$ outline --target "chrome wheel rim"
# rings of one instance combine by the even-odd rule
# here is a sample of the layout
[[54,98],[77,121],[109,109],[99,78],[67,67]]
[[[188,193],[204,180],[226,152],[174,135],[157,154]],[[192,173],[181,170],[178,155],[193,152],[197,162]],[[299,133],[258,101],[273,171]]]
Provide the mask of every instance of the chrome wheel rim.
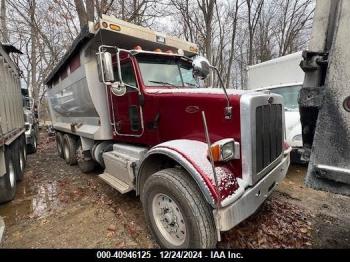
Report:
[[14,167],[12,161],[9,164],[9,176],[10,184],[11,188],[13,188],[15,184],[15,174]]
[[185,221],[182,214],[180,209],[174,200],[168,196],[162,193],[158,193],[153,197],[152,204],[152,211],[156,226],[162,235],[171,245],[176,246],[180,246],[185,242],[186,238],[186,228]]

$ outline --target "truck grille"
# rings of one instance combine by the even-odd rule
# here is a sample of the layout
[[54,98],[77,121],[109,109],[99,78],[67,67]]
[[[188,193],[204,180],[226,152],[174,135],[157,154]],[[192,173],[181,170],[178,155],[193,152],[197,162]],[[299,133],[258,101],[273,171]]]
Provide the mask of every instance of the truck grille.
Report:
[[255,151],[256,156],[255,161],[256,159],[256,168],[255,173],[257,174],[262,171],[265,167],[269,166],[273,161],[281,155],[282,151],[282,136],[283,132],[282,121],[282,105],[278,104],[269,104],[256,107],[256,153]]

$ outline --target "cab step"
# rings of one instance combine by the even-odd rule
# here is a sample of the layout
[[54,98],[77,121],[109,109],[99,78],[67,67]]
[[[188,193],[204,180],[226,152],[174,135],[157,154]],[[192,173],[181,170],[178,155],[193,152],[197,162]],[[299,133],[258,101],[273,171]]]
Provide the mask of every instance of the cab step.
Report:
[[123,194],[131,191],[132,189],[133,191],[133,187],[128,185],[128,184],[117,178],[107,173],[103,173],[98,176],[108,184],[118,191]]

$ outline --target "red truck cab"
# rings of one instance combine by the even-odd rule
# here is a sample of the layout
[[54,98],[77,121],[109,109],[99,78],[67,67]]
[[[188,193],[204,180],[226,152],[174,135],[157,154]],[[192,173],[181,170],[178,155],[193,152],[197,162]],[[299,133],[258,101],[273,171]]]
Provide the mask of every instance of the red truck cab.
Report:
[[[148,157],[154,161],[155,156],[165,155],[183,167],[196,178],[197,185],[201,188],[207,201],[218,210],[216,224],[218,231],[224,231],[230,229],[256,210],[286,174],[289,163],[289,148],[284,146],[284,125],[283,104],[280,96],[269,94],[262,94],[222,88],[207,88],[201,78],[196,76],[193,69],[194,59],[172,53],[143,51],[139,49],[130,51],[122,50],[116,52],[117,56],[112,66],[114,74],[118,77],[108,88],[108,95],[111,119],[113,119],[113,139],[118,142],[146,146],[149,150],[140,169],[148,168]],[[231,155],[227,160],[214,159],[214,167],[211,161],[208,147],[212,143],[219,146],[219,155],[224,154],[222,147],[227,147]],[[139,178],[140,183],[137,192],[142,194],[142,186],[145,178]],[[202,116],[203,111],[206,119],[204,124]],[[204,136],[207,127],[209,137]]]

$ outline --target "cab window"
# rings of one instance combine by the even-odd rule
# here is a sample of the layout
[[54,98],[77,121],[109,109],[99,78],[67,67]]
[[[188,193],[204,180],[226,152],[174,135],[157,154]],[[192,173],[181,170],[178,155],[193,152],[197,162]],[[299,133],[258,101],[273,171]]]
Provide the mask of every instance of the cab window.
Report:
[[[126,61],[128,62],[121,62],[121,71],[122,79],[125,84],[130,85],[134,87],[137,87],[136,79],[131,61]],[[115,74],[117,77],[118,79],[119,77],[119,76],[116,68]]]

